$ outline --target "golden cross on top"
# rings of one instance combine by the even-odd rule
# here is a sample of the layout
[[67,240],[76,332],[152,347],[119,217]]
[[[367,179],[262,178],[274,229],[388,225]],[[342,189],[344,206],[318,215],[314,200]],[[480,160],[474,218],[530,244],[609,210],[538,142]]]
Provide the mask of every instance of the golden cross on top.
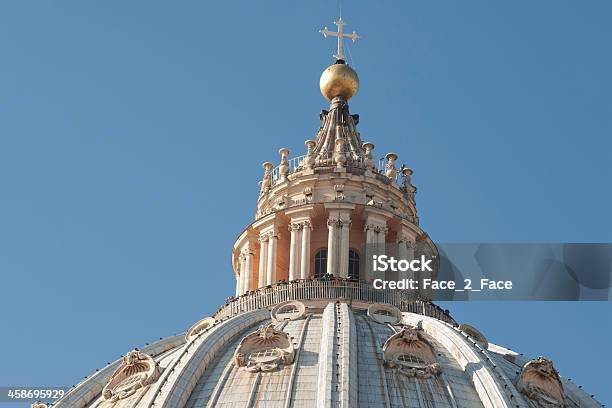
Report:
[[329,31],[327,27],[319,31],[326,38],[329,36],[333,36],[337,37],[337,41],[338,43],[337,48],[337,52],[334,56],[337,60],[341,60],[345,61],[345,57],[343,53],[342,41],[344,37],[350,39],[354,42],[360,38],[354,30],[352,34],[347,34],[343,33],[343,27],[349,24],[344,23],[341,17],[337,21],[333,23],[338,27],[338,32]]

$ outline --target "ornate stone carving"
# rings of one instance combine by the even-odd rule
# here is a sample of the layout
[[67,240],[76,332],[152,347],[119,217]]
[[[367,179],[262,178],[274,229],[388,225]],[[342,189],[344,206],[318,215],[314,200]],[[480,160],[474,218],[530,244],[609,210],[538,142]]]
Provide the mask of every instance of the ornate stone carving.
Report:
[[44,403],[38,402],[36,402],[31,404],[31,408],[48,408],[48,405]]
[[298,301],[289,301],[278,304],[274,307],[271,312],[271,316],[273,321],[277,323],[283,321],[291,321],[300,319],[304,317],[306,310],[306,306],[302,302]]
[[159,367],[152,357],[147,354],[135,350],[128,353],[124,356],[122,365],[117,369],[103,389],[102,394],[105,401],[112,402],[127,398],[134,394],[140,389],[154,382],[159,378],[161,371]]
[[303,227],[303,223],[301,222],[291,222],[290,224],[289,222],[288,229],[289,231],[296,230],[301,230]]
[[364,227],[364,232],[366,232],[369,230],[373,231],[376,233],[381,233],[386,234],[389,229],[388,227],[369,223],[371,224],[365,224]]
[[338,185],[334,185],[335,196],[335,200],[340,201],[342,201],[346,199],[346,197],[344,193],[344,185],[340,184],[336,184]]
[[383,347],[383,359],[388,367],[396,369],[401,373],[408,376],[424,378],[428,378],[434,375],[441,373],[441,369],[435,358],[431,344],[425,338],[420,328],[406,327],[399,332],[391,336],[385,343]]
[[397,307],[390,305],[377,303],[369,306],[367,310],[367,315],[373,320],[379,323],[384,324],[397,324],[401,321],[402,317],[402,313]]
[[305,228],[312,228],[312,223],[308,220],[302,220],[300,221],[290,222],[288,225],[288,229],[289,231],[294,230],[301,230]]
[[279,209],[285,208],[287,205],[287,203],[290,199],[288,195],[284,194],[282,195],[276,199],[275,204],[275,206]]
[[287,333],[275,329],[273,324],[266,326],[262,326],[256,331],[246,336],[240,343],[234,354],[234,361],[237,366],[243,367],[252,372],[262,371],[265,372],[276,370],[280,365],[287,365],[292,363],[294,358],[294,348],[290,338]]
[[566,407],[565,395],[559,375],[551,361],[540,356],[539,358],[528,362],[524,365],[517,382],[517,389],[541,407],[548,408]]
[[330,226],[334,226],[338,228],[342,228],[344,226],[350,226],[352,220],[348,219],[343,219],[339,217],[337,218],[333,217],[329,217],[327,220],[327,225]]
[[366,204],[371,204],[369,203],[373,202],[374,194],[375,194],[373,189],[369,188],[366,188],[365,191],[366,200]]
[[189,341],[193,337],[197,335],[201,332],[213,326],[216,322],[214,318],[210,317],[205,317],[207,318],[202,319],[197,322],[187,331],[186,336],[186,340]]

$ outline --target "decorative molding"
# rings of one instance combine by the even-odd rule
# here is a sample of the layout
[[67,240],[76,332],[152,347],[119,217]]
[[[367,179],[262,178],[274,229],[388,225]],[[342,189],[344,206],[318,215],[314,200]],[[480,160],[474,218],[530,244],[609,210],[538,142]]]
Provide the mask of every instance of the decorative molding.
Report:
[[287,365],[293,362],[295,350],[290,338],[287,333],[275,329],[273,324],[266,326],[262,326],[256,331],[246,336],[240,343],[234,354],[234,361],[237,367],[245,367],[248,371],[255,372],[267,372],[275,370],[281,365]]
[[389,368],[397,369],[401,373],[411,377],[428,378],[441,373],[441,369],[434,355],[433,348],[429,342],[424,336],[421,328],[406,327],[390,337],[385,343],[383,347],[383,359]]
[[102,394],[105,401],[113,403],[119,400],[127,398],[134,394],[140,389],[156,381],[159,377],[161,373],[160,368],[150,355],[135,350],[128,353],[123,357],[123,361],[121,365],[111,377],[106,385],[102,390]]
[[537,359],[528,361],[523,367],[518,379],[516,388],[539,406],[545,408],[558,408],[566,406],[565,399],[565,395],[559,374],[553,365],[552,361],[542,357],[538,357]]

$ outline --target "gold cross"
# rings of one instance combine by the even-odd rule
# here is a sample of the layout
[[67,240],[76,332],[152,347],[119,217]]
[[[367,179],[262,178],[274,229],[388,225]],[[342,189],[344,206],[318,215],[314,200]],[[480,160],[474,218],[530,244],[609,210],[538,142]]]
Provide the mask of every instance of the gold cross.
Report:
[[343,53],[342,42],[343,38],[347,38],[352,40],[354,42],[360,38],[354,30],[352,34],[347,34],[343,33],[343,27],[349,24],[344,23],[341,17],[337,21],[333,23],[338,27],[338,32],[329,31],[327,27],[319,31],[326,38],[329,36],[333,36],[337,37],[338,44],[337,47],[337,52],[334,56],[337,60],[341,60],[345,61],[345,57]]

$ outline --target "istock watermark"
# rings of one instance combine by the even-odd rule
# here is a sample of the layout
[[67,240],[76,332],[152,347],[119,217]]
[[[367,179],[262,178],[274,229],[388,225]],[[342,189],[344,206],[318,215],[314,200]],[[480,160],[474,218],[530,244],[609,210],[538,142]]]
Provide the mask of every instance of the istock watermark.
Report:
[[506,244],[492,243],[455,244],[451,243],[434,243],[430,242],[413,244],[374,244],[363,247],[364,260],[359,279],[369,282],[376,290],[403,290],[417,297],[434,300],[571,300],[608,301],[611,296],[612,264],[612,243],[551,243],[547,244],[513,243]]

